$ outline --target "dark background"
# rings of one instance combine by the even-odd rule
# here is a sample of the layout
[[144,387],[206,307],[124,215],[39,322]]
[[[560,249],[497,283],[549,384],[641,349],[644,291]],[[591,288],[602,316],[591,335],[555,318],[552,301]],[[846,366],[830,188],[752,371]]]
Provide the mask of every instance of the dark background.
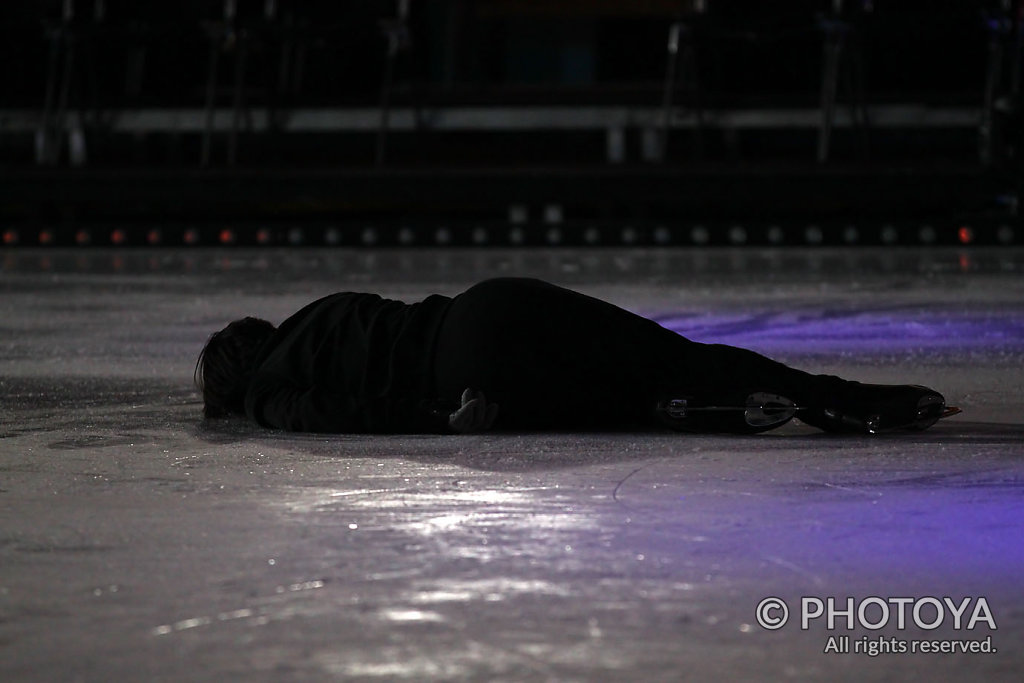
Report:
[[[630,100],[657,104],[665,70],[667,26],[675,18],[688,18],[698,27],[699,78],[716,101],[755,104],[816,103],[821,73],[822,32],[818,22],[831,3],[799,0],[772,3],[734,0],[710,0],[706,14],[693,15],[679,2],[474,2],[450,0],[410,3],[410,49],[402,53],[396,76],[409,97],[417,89],[425,97],[487,101],[569,102]],[[93,2],[77,2],[73,25],[81,32],[80,95],[108,106],[160,105],[171,106],[202,105],[207,76],[209,36],[202,23],[223,21],[223,3],[216,0],[142,3],[129,0],[106,0],[103,21],[92,20]],[[987,3],[962,0],[882,2],[869,15],[851,8],[845,16],[858,24],[872,100],[978,103],[983,89],[988,36],[982,13]],[[272,87],[285,33],[309,43],[303,85],[293,101],[303,104],[377,104],[387,44],[378,22],[396,16],[396,2],[279,2],[275,20],[264,19],[262,2],[239,1],[236,25],[255,41],[247,85],[258,90]],[[0,73],[4,106],[42,106],[45,92],[49,32],[63,25],[63,1],[35,2],[4,2],[1,46],[5,67]],[[141,46],[147,51],[140,92],[124,93],[129,53]]]
[[[392,60],[387,29],[400,13],[397,1],[291,2],[236,2],[233,15],[220,0],[141,3],[127,0],[6,2],[0,10],[0,215],[8,225],[74,227],[96,221],[313,220],[334,224],[423,220],[507,222],[510,202],[526,203],[531,222],[542,206],[557,203],[565,220],[691,223],[702,220],[946,221],[952,228],[968,219],[1015,225],[1020,183],[1020,2],[859,2],[787,1],[630,2],[412,1]],[[662,158],[645,157],[642,126],[625,126],[622,158],[609,158],[607,130],[600,126],[519,130],[500,121],[545,107],[578,107],[581,113],[614,106],[657,116],[665,97],[668,33],[673,21],[685,26],[690,58],[679,56],[672,111],[765,115],[775,123],[726,130],[713,124],[670,129]],[[842,35],[837,108],[906,106],[961,115],[949,125],[904,123],[835,127],[825,160],[819,142],[825,42]],[[201,122],[207,107],[239,118],[238,128],[125,130],[114,124],[124,112],[189,110]],[[361,112],[368,124],[301,132],[287,127],[291,111]],[[502,114],[472,131],[431,126],[431,112],[474,106]],[[61,112],[87,154],[75,157],[70,135],[52,134],[53,155],[41,159],[39,133],[54,112]],[[421,117],[413,129],[380,125],[383,107]],[[992,101],[992,135],[984,138],[978,122]],[[252,112],[271,112],[269,127],[248,126]]]

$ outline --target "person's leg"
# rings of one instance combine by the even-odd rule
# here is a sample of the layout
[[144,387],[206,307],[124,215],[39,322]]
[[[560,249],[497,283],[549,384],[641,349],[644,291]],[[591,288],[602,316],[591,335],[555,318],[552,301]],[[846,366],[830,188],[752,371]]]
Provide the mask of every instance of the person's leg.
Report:
[[620,343],[601,338],[608,333],[615,335],[623,329],[622,317],[631,315],[606,303],[536,280],[504,278],[482,282],[454,299],[438,335],[435,360],[435,383],[442,398],[451,400],[468,387],[482,390],[489,400],[500,404],[497,428],[617,427],[646,418],[637,409],[638,386],[608,377],[620,364]]
[[798,404],[819,405],[832,380],[796,370],[747,350],[723,345],[699,344],[612,304],[536,280],[498,279],[480,283],[455,299],[439,335],[435,369],[436,383],[444,398],[453,398],[467,387],[483,390],[489,399],[501,404],[498,427],[616,426],[654,422],[659,399],[690,397],[706,403],[741,402],[753,391],[781,394]]
[[667,399],[686,399],[688,408],[745,406],[775,395],[803,409],[798,416],[805,422],[830,431],[866,432],[906,426],[927,427],[943,413],[944,400],[940,394],[924,387],[863,385],[832,376],[808,374],[745,349],[725,345],[695,343],[649,320],[608,303],[537,280],[499,279],[480,283],[455,299],[439,333],[434,376],[442,397],[453,400],[467,387],[478,389],[500,405],[498,428],[617,427],[659,421],[682,430],[755,432],[776,425],[751,423],[748,411],[690,411],[682,420],[655,409]]

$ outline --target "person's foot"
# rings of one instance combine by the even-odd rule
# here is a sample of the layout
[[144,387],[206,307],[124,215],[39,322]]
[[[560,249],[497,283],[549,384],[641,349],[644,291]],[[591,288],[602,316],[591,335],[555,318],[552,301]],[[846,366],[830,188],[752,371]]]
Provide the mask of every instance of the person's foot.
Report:
[[928,428],[943,416],[946,409],[944,396],[929,388],[916,385],[883,385],[865,384],[849,381],[839,381],[823,399],[821,405],[800,411],[798,417],[805,422],[828,432],[872,434],[902,429],[921,430]]
[[701,399],[685,396],[664,399],[658,402],[656,412],[659,421],[673,430],[686,432],[709,433],[753,434],[773,429],[789,421],[797,411],[793,402],[780,395],[764,392],[742,392],[731,396],[714,399]]

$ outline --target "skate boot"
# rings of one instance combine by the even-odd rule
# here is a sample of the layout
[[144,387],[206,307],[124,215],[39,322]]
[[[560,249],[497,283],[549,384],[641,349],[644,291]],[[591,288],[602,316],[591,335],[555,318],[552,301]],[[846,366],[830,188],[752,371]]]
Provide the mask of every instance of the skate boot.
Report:
[[704,433],[754,434],[772,429],[788,422],[796,413],[798,407],[786,397],[767,392],[750,391],[709,400],[686,396],[663,399],[656,404],[656,415],[661,423],[676,431]]
[[839,380],[834,388],[824,399],[821,408],[816,407],[800,413],[800,420],[828,432],[872,434],[897,430],[924,430],[941,418],[959,410],[946,408],[944,396],[933,390],[919,385],[878,385]]

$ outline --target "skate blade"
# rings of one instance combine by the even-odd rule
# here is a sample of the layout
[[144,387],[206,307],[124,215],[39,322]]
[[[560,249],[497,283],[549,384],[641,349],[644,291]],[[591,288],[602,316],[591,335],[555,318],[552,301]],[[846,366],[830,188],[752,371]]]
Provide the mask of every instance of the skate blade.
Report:
[[870,416],[865,423],[866,431],[870,434],[874,434],[905,430],[922,431],[934,425],[938,420],[953,416],[962,412],[958,407],[946,407],[943,399],[937,396],[927,396],[920,399],[914,419],[904,424],[884,425],[879,415]]
[[800,409],[789,398],[764,392],[753,392],[746,397],[742,404],[722,405],[693,405],[690,400],[681,398],[665,400],[658,404],[657,411],[667,425],[676,430],[703,433],[718,433],[751,434],[775,428],[788,422]]
[[922,416],[911,426],[911,429],[918,430],[923,430],[933,425],[938,421],[958,414],[962,412],[960,408],[954,407],[941,406],[941,409],[936,411],[937,415],[930,413],[928,415]]
[[744,419],[749,426],[759,429],[767,429],[780,426],[794,417],[797,407],[790,399],[780,395],[761,392],[754,392],[747,397]]
[[873,414],[861,419],[854,416],[841,414],[835,411],[826,411],[826,415],[838,426],[842,427],[851,432],[859,432],[872,435],[911,430],[920,431],[929,428],[939,420],[960,413],[961,409],[954,407],[947,407],[940,396],[924,396],[919,402],[914,417],[904,422],[887,423],[881,414]]

